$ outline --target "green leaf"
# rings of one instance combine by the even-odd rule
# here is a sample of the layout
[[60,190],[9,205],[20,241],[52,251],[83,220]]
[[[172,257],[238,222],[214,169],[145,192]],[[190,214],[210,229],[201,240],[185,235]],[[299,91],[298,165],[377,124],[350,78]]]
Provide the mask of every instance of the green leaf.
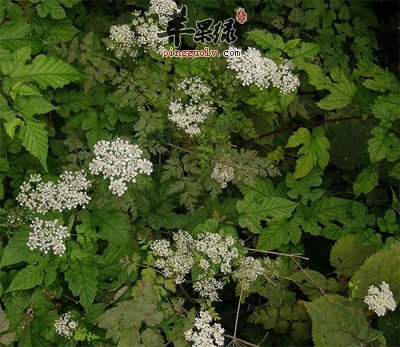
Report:
[[377,223],[381,231],[385,232],[394,233],[400,232],[400,225],[397,220],[396,212],[392,209],[388,209],[390,210],[387,210],[383,218],[378,216]]
[[400,313],[398,309],[397,311],[393,312],[388,312],[382,317],[378,317],[378,326],[379,330],[383,332],[388,346],[395,346],[400,345]]
[[262,198],[258,198],[251,195],[246,195],[243,200],[237,202],[237,209],[240,214],[239,219],[239,223],[242,227],[247,228],[253,232],[260,233],[262,230],[260,223],[261,220],[266,220],[269,216],[277,220],[290,218],[295,207],[296,207],[296,203],[286,199],[278,197]]
[[41,0],[41,3],[36,7],[37,9],[38,15],[41,17],[45,17],[48,15],[52,18],[57,19],[61,19],[67,17],[63,8],[60,4],[60,1],[56,0]]
[[84,110],[90,107],[95,101],[93,97],[80,91],[73,90],[69,91],[63,90],[57,94],[55,98],[56,102],[60,104],[60,105],[57,111],[60,115],[64,117],[68,117],[72,111],[76,113],[80,111]]
[[77,28],[72,25],[72,21],[70,19],[52,20],[47,18],[41,20],[40,25],[38,28],[45,36],[45,42],[53,44],[67,42],[73,39],[74,37],[79,31]]
[[46,129],[44,124],[33,119],[29,117],[24,117],[25,122],[25,126],[21,128],[20,137],[25,148],[34,156],[38,158],[43,167],[47,170],[47,162],[46,164],[48,149],[48,133]]
[[330,261],[331,265],[336,269],[334,271],[347,277],[351,277],[355,272],[370,255],[376,251],[376,247],[361,244],[362,243],[356,235],[347,235],[340,238],[335,244],[332,248],[330,256]]
[[260,30],[254,30],[247,33],[250,39],[252,39],[258,45],[263,49],[276,50],[283,50],[285,45],[281,36],[264,31]]
[[62,87],[71,82],[79,80],[82,75],[70,65],[56,58],[44,55],[39,55],[28,65],[19,65],[11,72],[10,77],[17,81],[33,81],[37,83],[40,88],[44,89],[48,87],[57,88]]
[[399,265],[400,253],[400,241],[396,241],[386,248],[377,252],[368,258],[361,267],[357,270],[352,279],[352,281],[355,285],[353,293],[353,298],[364,298],[367,294],[369,286],[373,285],[378,287],[383,280],[388,284],[393,294],[396,301],[400,302],[400,269]]
[[12,238],[8,243],[4,250],[1,260],[0,264],[0,268],[22,262],[33,263],[39,260],[40,258],[39,254],[30,250],[27,245],[30,229],[27,227],[25,227],[15,233]]
[[38,92],[37,88],[33,88],[32,86],[27,85],[22,82],[18,82],[12,87],[12,91],[10,92],[10,96],[15,100],[17,97],[17,95],[28,96],[40,96],[42,95]]
[[390,161],[394,161],[398,159],[400,155],[399,151],[400,147],[400,141],[398,137],[392,133],[387,133],[387,131],[380,127],[375,127],[370,131],[373,136],[368,142],[368,150],[370,157],[371,162],[374,163],[386,158]]
[[5,292],[9,292],[29,289],[41,284],[43,281],[44,274],[44,270],[42,266],[36,265],[29,265],[18,272],[13,279],[11,283]]
[[7,23],[3,23],[0,27],[0,48],[5,48],[9,50],[13,51],[24,46],[29,45],[31,41],[28,36],[31,30],[31,26],[26,23],[20,22],[9,22]]
[[30,117],[36,114],[45,114],[56,108],[53,105],[41,96],[34,96],[28,97],[20,96],[15,99],[15,105],[18,111],[22,116],[26,117]]
[[289,56],[293,61],[296,64],[303,62],[307,60],[312,60],[318,54],[320,49],[318,45],[313,43],[307,42],[302,42],[299,47],[296,46],[295,48],[291,49],[285,49],[285,50]]
[[391,94],[383,96],[379,96],[371,107],[371,109],[376,118],[380,120],[382,125],[387,127],[391,126],[393,122],[400,119],[400,94]]
[[267,227],[261,233],[258,239],[257,249],[266,250],[271,250],[276,249],[291,242],[291,243],[296,244],[300,241],[301,235],[301,230],[297,224],[293,221],[284,220],[280,221],[274,222],[269,223]]
[[288,196],[293,199],[297,199],[301,197],[301,203],[306,205],[308,201],[314,201],[318,199],[323,195],[324,191],[321,189],[312,189],[312,188],[320,186],[322,182],[321,174],[321,170],[315,170],[298,180],[295,179],[292,174],[288,173],[286,177],[286,186],[290,189],[287,193]]
[[358,176],[356,180],[353,184],[353,190],[356,197],[357,197],[362,193],[367,194],[373,190],[378,184],[379,175],[376,167],[372,166],[371,166],[364,168]]
[[312,169],[318,166],[323,169],[326,167],[329,161],[329,154],[328,149],[331,147],[328,140],[325,136],[325,131],[321,128],[314,128],[311,134],[307,128],[299,128],[289,139],[286,147],[296,147],[302,145],[298,152],[298,154],[302,156],[296,161],[296,168],[293,177],[296,179],[306,176]]
[[348,105],[352,100],[357,89],[356,85],[348,80],[342,72],[337,68],[333,68],[331,74],[332,79],[336,82],[328,86],[327,87],[330,92],[330,94],[315,104],[322,109],[329,110],[340,109]]
[[370,61],[362,59],[358,64],[358,68],[353,71],[354,76],[361,76],[367,78],[363,83],[365,87],[375,91],[384,92],[388,90],[390,91],[394,91],[398,90],[399,82],[395,75],[383,68],[375,64]]
[[79,296],[79,301],[86,311],[90,309],[93,303],[97,290],[97,280],[98,270],[96,266],[92,263],[88,263],[82,262],[77,260],[71,264],[70,268],[65,272],[65,279],[67,280],[69,288],[75,296]]
[[95,222],[99,228],[101,233],[101,237],[111,242],[119,244],[123,244],[129,241],[131,226],[128,218],[126,214],[117,210],[111,209],[107,209],[105,210],[100,210],[96,211],[93,218]]
[[363,313],[363,307],[362,303],[352,302],[341,296],[335,295],[330,295],[326,296],[322,296],[310,302],[305,303],[306,308],[311,317],[312,323],[312,335],[315,347],[338,346],[359,346],[369,341],[375,340],[375,346],[385,346],[385,341],[381,333],[370,328]]
[[315,86],[317,90],[321,90],[328,89],[332,84],[331,80],[326,75],[324,70],[318,65],[313,64],[309,63],[305,63],[301,64],[301,66],[307,73],[309,78],[309,83],[314,86]]

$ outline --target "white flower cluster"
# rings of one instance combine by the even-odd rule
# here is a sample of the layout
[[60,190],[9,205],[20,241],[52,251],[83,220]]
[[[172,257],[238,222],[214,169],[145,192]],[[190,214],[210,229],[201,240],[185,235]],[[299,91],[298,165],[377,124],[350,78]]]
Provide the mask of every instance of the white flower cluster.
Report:
[[193,78],[185,78],[179,85],[179,89],[183,91],[189,98],[189,102],[185,103],[180,99],[170,101],[168,118],[180,128],[184,130],[189,136],[197,135],[200,133],[200,129],[199,125],[205,122],[207,118],[214,110],[211,102],[202,100],[202,98],[210,92],[210,87],[209,89],[198,76]]
[[[140,48],[142,48],[146,51],[158,51],[164,49],[163,45],[168,43],[168,37],[159,37],[158,35],[163,29],[157,21],[151,17],[151,13],[147,12],[143,14],[139,11],[132,12],[133,17],[131,25],[126,24],[120,25],[114,25],[110,27],[110,36],[111,41],[107,44],[107,49],[113,50],[118,58],[121,58],[125,56],[136,57]],[[163,1],[154,1],[154,6],[152,7],[152,11],[165,11],[159,14],[161,21],[165,22],[167,7],[159,4]]]
[[96,143],[94,147],[94,154],[95,156],[89,165],[89,169],[92,174],[101,175],[106,179],[111,179],[108,187],[114,195],[122,196],[128,188],[126,183],[130,182],[135,183],[137,174],[145,174],[150,175],[152,172],[152,164],[149,160],[142,158],[143,151],[136,145],[122,139],[118,139],[112,142],[103,140]]
[[240,283],[243,290],[247,290],[250,286],[260,275],[264,274],[265,270],[260,261],[252,257],[245,257],[241,262],[239,268],[234,272],[233,277]]
[[225,331],[219,323],[212,323],[213,321],[212,317],[210,313],[206,311],[200,311],[200,317],[195,317],[195,322],[193,328],[185,332],[184,336],[187,341],[191,343],[193,347],[216,347],[224,345],[224,337],[223,335]]
[[69,339],[73,336],[73,332],[79,325],[78,323],[71,318],[71,314],[72,313],[68,312],[62,315],[55,321],[54,326],[55,329],[57,334],[61,336],[65,337]]
[[213,264],[220,266],[220,269],[223,274],[227,274],[232,271],[231,266],[231,262],[239,257],[239,252],[237,247],[235,247],[236,241],[233,237],[229,235],[224,238],[218,234],[207,232],[198,235],[198,238],[194,244],[194,250],[201,253],[203,257]]
[[146,51],[152,50],[157,51],[163,49],[163,45],[168,43],[168,37],[161,38],[157,35],[162,29],[157,21],[150,17],[146,13],[143,15],[140,11],[136,11],[132,14],[134,18],[133,17],[132,23],[135,28],[136,44],[141,47]]
[[193,288],[201,297],[214,301],[218,300],[218,290],[223,289],[223,282],[214,277],[219,274],[226,275],[232,273],[232,263],[239,259],[239,251],[236,245],[237,241],[230,235],[223,237],[218,234],[207,232],[199,234],[195,239],[187,231],[179,231],[173,235],[173,245],[167,240],[157,240],[152,243],[151,247],[156,257],[155,266],[161,270],[166,278],[174,278],[176,284],[184,283],[186,275],[190,273],[195,264],[205,271],[194,280]]
[[83,171],[73,172],[65,171],[60,177],[57,183],[49,182],[43,182],[40,174],[31,175],[29,180],[20,186],[20,192],[16,199],[20,205],[40,214],[44,214],[50,211],[57,211],[61,212],[66,209],[70,210],[79,206],[85,207],[89,202],[91,198],[88,196],[87,191],[91,186],[91,182],[87,178]]
[[167,25],[168,21],[172,18],[174,14],[177,10],[177,4],[172,0],[150,0],[150,2],[149,13],[157,15],[159,19],[159,23],[162,25]]
[[192,236],[187,231],[179,231],[172,236],[176,247],[175,252],[171,248],[171,243],[167,240],[157,240],[152,243],[151,248],[159,258],[155,261],[155,266],[161,269],[165,277],[170,278],[174,278],[176,284],[180,284],[184,282],[187,274],[191,271],[193,264],[193,258],[191,249],[193,242]]
[[292,65],[289,61],[285,61],[283,65],[279,66],[271,59],[262,56],[260,51],[253,47],[249,47],[246,52],[236,48],[230,48],[231,51],[239,51],[241,54],[230,54],[227,58],[228,68],[237,72],[237,79],[241,80],[243,86],[247,86],[254,83],[256,85],[261,89],[265,89],[271,86],[278,88],[283,94],[287,94],[293,91],[295,91],[300,84],[298,77],[291,72]]
[[136,40],[135,33],[131,30],[130,25],[124,24],[122,25],[114,25],[110,27],[110,37],[111,41],[107,48],[113,50],[118,58],[121,58],[126,55],[133,57],[137,56],[136,44]]
[[380,285],[380,289],[372,285],[369,287],[367,296],[364,298],[364,302],[368,305],[369,310],[373,311],[379,316],[384,316],[387,310],[395,311],[397,305],[394,299],[392,291],[389,289],[389,285],[383,281]]
[[200,77],[196,76],[197,77],[190,78],[186,78],[178,85],[179,89],[185,92],[185,94],[189,96],[193,102],[197,102],[196,103],[200,101],[202,97],[210,93],[211,91],[210,87],[204,84],[204,83]]
[[197,292],[199,293],[200,297],[208,299],[212,301],[216,301],[219,300],[218,291],[219,290],[223,289],[224,285],[221,281],[209,276],[205,274],[202,274],[199,279],[195,282],[193,284],[193,289]]
[[47,221],[49,220],[43,220],[36,218],[31,222],[30,227],[32,230],[29,235],[27,245],[31,250],[38,249],[46,255],[51,249],[55,255],[61,256],[66,252],[66,247],[64,243],[65,239],[69,236],[68,230],[66,226],[58,225],[58,219]]
[[233,163],[228,163],[229,157],[228,160],[226,160],[222,162],[217,162],[215,165],[211,174],[211,178],[217,182],[221,185],[221,188],[226,188],[228,183],[234,181],[235,175],[235,171],[233,165]]

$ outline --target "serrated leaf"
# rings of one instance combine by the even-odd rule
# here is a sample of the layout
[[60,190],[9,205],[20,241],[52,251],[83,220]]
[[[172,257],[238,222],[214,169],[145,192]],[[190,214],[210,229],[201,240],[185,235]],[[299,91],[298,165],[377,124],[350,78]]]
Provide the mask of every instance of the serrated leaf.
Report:
[[363,305],[358,302],[352,302],[341,296],[335,295],[330,295],[326,296],[322,296],[310,302],[305,303],[306,308],[312,319],[312,335],[315,347],[338,346],[358,346],[362,344],[366,341],[375,340],[375,346],[384,346],[385,342],[381,333],[370,328],[363,313]]
[[313,43],[308,42],[304,42],[299,45],[300,46],[289,50],[285,49],[285,50],[289,56],[293,61],[296,64],[300,62],[300,63],[307,60],[312,60],[318,54],[320,49],[318,45]]
[[1,260],[0,264],[0,268],[22,262],[33,263],[39,260],[41,258],[37,253],[30,250],[27,245],[30,229],[26,227],[16,232],[8,243],[4,250]]
[[39,55],[28,65],[20,65],[15,68],[9,76],[15,80],[32,81],[37,83],[42,90],[49,86],[53,88],[58,88],[76,80],[80,79],[82,75],[75,69],[72,66],[65,62],[56,58],[44,55]]
[[12,92],[11,90],[10,95],[14,100],[16,99],[18,95],[27,96],[41,96],[41,94],[36,89],[31,86],[27,85],[22,82],[17,82],[12,88]]
[[327,87],[330,92],[330,94],[315,104],[319,107],[323,109],[328,110],[340,109],[348,105],[352,100],[357,89],[356,85],[348,80],[337,68],[333,68],[331,74],[332,79],[336,82],[332,84]]
[[250,39],[252,39],[258,45],[263,49],[282,50],[284,49],[285,45],[281,36],[260,30],[254,30],[247,33]]
[[398,137],[392,133],[388,133],[384,128],[376,127],[371,130],[371,134],[374,136],[368,141],[368,150],[370,157],[371,162],[375,163],[385,158],[388,158],[388,160],[393,161],[397,160],[400,155],[399,151],[400,147],[400,141]]
[[129,241],[131,226],[128,218],[126,214],[117,210],[110,209],[106,210],[99,210],[95,212],[94,219],[95,222],[99,228],[101,233],[101,237],[111,242],[118,244],[123,244]]
[[367,245],[363,245],[362,243],[356,235],[347,235],[340,238],[335,244],[332,248],[330,256],[330,261],[331,265],[335,268],[335,272],[343,275],[347,277],[352,276],[355,272],[370,255],[376,251],[376,246],[375,248],[371,246]]
[[34,115],[39,114],[44,114],[49,112],[55,109],[55,106],[54,106],[44,98],[40,96],[33,96],[29,97],[23,96],[18,96],[15,101],[15,105],[19,113],[23,116],[28,118]]
[[372,90],[378,91],[383,93],[387,90],[392,91],[398,90],[399,82],[395,75],[383,68],[375,64],[370,61],[362,59],[358,64],[358,68],[353,71],[354,76],[361,76],[367,78],[363,83],[364,86]]
[[300,240],[301,236],[301,230],[298,225],[291,221],[283,220],[284,221],[271,222],[261,233],[258,239],[257,245],[257,249],[266,250],[273,250],[278,248],[289,243],[297,244]]
[[76,113],[80,111],[84,110],[90,107],[94,102],[94,98],[91,96],[80,91],[73,90],[69,91],[62,90],[61,92],[57,94],[55,98],[56,102],[60,104],[59,108],[57,111],[61,116],[65,117],[69,116],[72,111]]
[[97,280],[98,270],[96,266],[92,263],[87,263],[79,261],[74,261],[71,265],[69,269],[65,273],[65,279],[67,280],[69,288],[75,296],[79,296],[79,301],[86,311],[89,310],[93,303],[97,290]]
[[393,122],[400,119],[400,94],[391,94],[383,96],[379,96],[371,107],[371,109],[376,118],[380,120],[382,125],[387,127],[391,126]]
[[25,126],[21,129],[20,133],[20,137],[25,148],[34,156],[38,158],[43,167],[47,170],[47,162],[46,164],[48,149],[48,133],[43,123],[28,117],[24,117],[25,122]]
[[364,298],[367,294],[369,286],[374,285],[378,287],[384,280],[388,284],[393,294],[396,301],[400,302],[400,269],[399,265],[400,255],[400,241],[396,241],[389,246],[375,253],[368,258],[361,267],[357,270],[352,279],[352,281],[355,285],[353,292],[353,298]]
[[330,146],[329,142],[325,136],[325,131],[321,128],[314,128],[311,134],[307,128],[299,128],[288,140],[286,147],[296,147],[302,145],[298,152],[301,156],[296,163],[296,168],[293,177],[297,179],[305,176],[314,168],[318,166],[323,169],[326,167],[329,161],[329,154],[328,150]]
[[24,46],[29,45],[30,41],[28,37],[31,30],[31,26],[26,23],[20,22],[17,23],[13,22],[9,22],[7,23],[3,23],[0,28],[0,47],[13,51]]
[[289,173],[286,177],[286,186],[290,189],[287,193],[288,196],[293,199],[301,198],[301,203],[306,205],[308,201],[314,201],[318,199],[323,195],[324,191],[321,189],[311,189],[319,186],[322,184],[321,171],[319,170],[315,170],[298,180],[294,179],[293,175]]
[[378,184],[379,175],[376,167],[370,166],[365,168],[364,168],[358,176],[356,180],[353,184],[353,190],[355,194],[357,198],[361,193],[366,194],[367,194],[373,190]]
[[41,284],[43,280],[44,275],[44,271],[42,266],[37,265],[28,265],[28,266],[19,271],[15,276],[11,282],[9,286],[5,292],[9,292],[29,289]]
[[66,17],[65,11],[58,0],[41,0],[41,3],[36,6],[39,17],[46,17],[48,14],[51,18],[56,19],[61,19]]

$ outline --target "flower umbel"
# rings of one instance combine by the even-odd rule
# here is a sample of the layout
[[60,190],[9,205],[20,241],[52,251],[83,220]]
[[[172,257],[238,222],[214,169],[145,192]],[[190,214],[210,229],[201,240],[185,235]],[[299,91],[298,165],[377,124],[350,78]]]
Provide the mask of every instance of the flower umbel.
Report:
[[30,224],[31,230],[27,244],[30,250],[38,249],[45,254],[52,250],[55,255],[61,256],[65,253],[66,249],[64,242],[69,235],[68,230],[66,226],[59,226],[57,219],[51,221],[43,220],[36,218]]
[[54,326],[57,334],[58,334],[69,339],[73,336],[73,332],[79,325],[78,323],[71,318],[71,314],[72,313],[68,312],[60,316],[60,318],[55,321]]
[[192,344],[193,347],[214,347],[223,346],[224,342],[224,338],[223,335],[225,331],[219,323],[212,323],[213,321],[212,317],[210,313],[206,311],[200,311],[200,317],[195,318],[195,322],[193,328],[185,332],[185,339]]
[[364,298],[364,302],[368,305],[369,310],[373,311],[379,316],[384,316],[387,310],[395,311],[397,305],[394,299],[392,291],[389,289],[389,285],[383,281],[380,285],[380,289],[372,285],[369,287],[367,296]]
[[246,51],[242,51],[242,49],[230,48],[230,50],[241,51],[239,55],[235,54],[227,57],[228,68],[237,72],[236,77],[241,81],[243,86],[247,86],[253,83],[261,89],[265,89],[271,86],[278,88],[282,94],[287,94],[296,90],[300,83],[298,77],[291,72],[292,64],[287,59],[280,67],[271,59],[262,56],[260,51],[250,46]]
[[143,174],[150,175],[152,172],[152,164],[149,160],[142,158],[143,151],[138,146],[130,143],[130,142],[120,139],[111,142],[102,140],[96,143],[94,147],[94,154],[95,156],[89,165],[89,169],[92,174],[101,175],[106,179],[110,179],[109,190],[115,195],[122,196],[128,188],[127,183],[131,182],[134,183],[138,174]]
[[34,212],[41,214],[51,211],[57,211],[70,210],[79,206],[85,207],[91,199],[86,191],[91,187],[91,183],[87,178],[83,171],[74,172],[64,171],[60,176],[56,183],[50,182],[43,182],[40,174],[31,175],[29,180],[20,186],[20,191],[16,199],[20,205]]
[[182,99],[171,100],[169,107],[169,111],[168,118],[180,128],[184,130],[187,134],[191,136],[200,134],[200,125],[206,121],[208,116],[214,111],[214,109],[211,102],[203,100],[203,97],[210,92],[210,88],[204,84],[200,77],[195,77],[191,78],[185,78],[178,86],[183,93],[190,98],[188,103],[183,102]]

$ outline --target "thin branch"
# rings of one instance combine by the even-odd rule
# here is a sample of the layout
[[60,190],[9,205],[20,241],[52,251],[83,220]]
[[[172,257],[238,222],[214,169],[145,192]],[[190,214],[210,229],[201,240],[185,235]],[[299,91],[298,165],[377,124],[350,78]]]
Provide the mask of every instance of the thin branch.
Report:
[[248,247],[244,248],[249,251],[258,252],[268,254],[270,254],[282,256],[286,256],[292,258],[298,258],[306,260],[309,260],[309,258],[305,257],[298,253],[292,254],[277,252],[273,251],[257,250],[259,249],[247,248]]
[[312,127],[330,122],[342,121],[358,119],[362,119],[362,117],[360,116],[350,116],[346,117],[341,117],[329,119],[322,120],[309,123],[299,124],[301,125],[295,125],[288,127],[282,127],[275,130],[262,135],[254,139],[250,139],[244,142],[244,144],[246,144],[252,141],[256,141],[260,139],[268,137],[285,131],[291,130],[295,130],[302,127]]
[[241,305],[241,301],[243,292],[243,287],[241,290],[239,299],[238,304],[236,315],[234,331],[234,337],[236,340],[237,327],[239,319],[239,314]]
[[233,336],[228,334],[224,334],[225,337],[232,339],[231,343],[228,345],[235,344],[233,343],[238,342],[250,347],[260,347],[260,346],[249,342]]

